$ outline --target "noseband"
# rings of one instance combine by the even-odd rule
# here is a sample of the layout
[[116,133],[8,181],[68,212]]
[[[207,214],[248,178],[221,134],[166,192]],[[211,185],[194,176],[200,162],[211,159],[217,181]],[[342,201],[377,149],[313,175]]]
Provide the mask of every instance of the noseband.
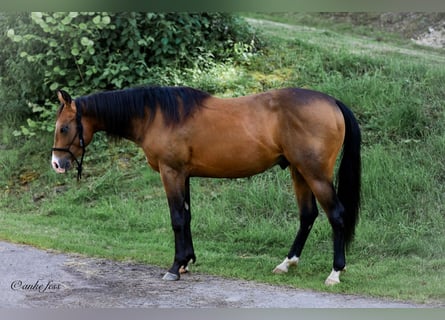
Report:
[[[85,145],[83,135],[83,127],[81,121],[81,112],[80,108],[77,108],[76,115],[76,129],[77,131],[73,138],[73,139],[70,144],[67,148],[51,148],[52,151],[57,151],[66,152],[70,154],[71,156],[75,161],[77,165],[77,178],[78,182],[81,179],[82,167],[85,151]],[[74,141],[77,136],[79,137],[79,142],[80,146],[82,149],[82,153],[80,161],[76,158],[76,156],[72,153],[70,149]]]

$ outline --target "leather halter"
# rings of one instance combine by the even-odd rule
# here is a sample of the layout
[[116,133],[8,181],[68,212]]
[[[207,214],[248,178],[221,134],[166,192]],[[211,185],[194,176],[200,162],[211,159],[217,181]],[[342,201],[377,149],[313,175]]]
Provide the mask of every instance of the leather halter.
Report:
[[[76,127],[77,131],[73,138],[73,139],[70,144],[67,148],[56,148],[54,147],[50,149],[53,151],[58,151],[65,152],[69,153],[76,163],[77,165],[77,178],[78,182],[81,179],[82,167],[85,151],[85,144],[83,136],[83,127],[81,121],[81,112],[80,108],[77,108],[76,115],[76,122],[77,126]],[[78,135],[79,139],[79,143],[82,150],[82,154],[80,160],[80,162],[76,157],[73,153],[72,153],[70,149],[75,140]]]

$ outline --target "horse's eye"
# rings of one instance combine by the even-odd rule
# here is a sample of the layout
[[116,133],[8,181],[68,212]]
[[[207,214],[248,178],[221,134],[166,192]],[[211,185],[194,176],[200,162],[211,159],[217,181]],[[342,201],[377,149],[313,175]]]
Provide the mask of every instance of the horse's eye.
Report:
[[70,128],[66,125],[64,126],[62,126],[60,130],[61,133],[67,133],[69,129]]

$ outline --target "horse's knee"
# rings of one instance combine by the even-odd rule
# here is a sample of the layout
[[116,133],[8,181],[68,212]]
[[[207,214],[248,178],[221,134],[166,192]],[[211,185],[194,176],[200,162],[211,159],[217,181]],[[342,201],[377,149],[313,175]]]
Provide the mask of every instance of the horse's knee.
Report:
[[175,232],[180,232],[184,230],[184,223],[181,221],[179,221],[175,219],[173,219],[171,223],[172,229]]
[[171,212],[171,224],[173,231],[178,232],[179,232],[183,231],[186,223],[186,219],[182,213],[179,211],[175,210]]
[[344,227],[344,209],[340,202],[337,201],[336,205],[334,207],[331,211],[327,213],[329,221],[334,231],[337,230],[342,230]]
[[300,218],[301,222],[305,222],[311,224],[311,226],[319,214],[317,206],[316,207],[315,202],[314,200],[314,204],[310,206],[302,206],[300,210]]
[[329,221],[331,225],[334,230],[340,230],[344,228],[344,224],[343,215],[341,214],[334,214],[336,215],[332,215],[329,217]]

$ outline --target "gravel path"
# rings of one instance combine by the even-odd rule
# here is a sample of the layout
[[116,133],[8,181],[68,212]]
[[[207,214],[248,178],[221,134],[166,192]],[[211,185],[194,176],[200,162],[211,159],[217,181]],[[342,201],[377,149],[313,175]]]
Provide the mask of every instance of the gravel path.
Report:
[[349,295],[321,293],[292,288],[260,284],[248,281],[227,279],[208,275],[194,273],[183,275],[179,282],[169,282],[161,280],[164,270],[160,268],[146,265],[120,262],[41,250],[29,246],[0,242],[0,307],[75,307],[144,307],[177,308],[225,307],[234,308],[303,308],[396,308],[427,307],[429,306]]

